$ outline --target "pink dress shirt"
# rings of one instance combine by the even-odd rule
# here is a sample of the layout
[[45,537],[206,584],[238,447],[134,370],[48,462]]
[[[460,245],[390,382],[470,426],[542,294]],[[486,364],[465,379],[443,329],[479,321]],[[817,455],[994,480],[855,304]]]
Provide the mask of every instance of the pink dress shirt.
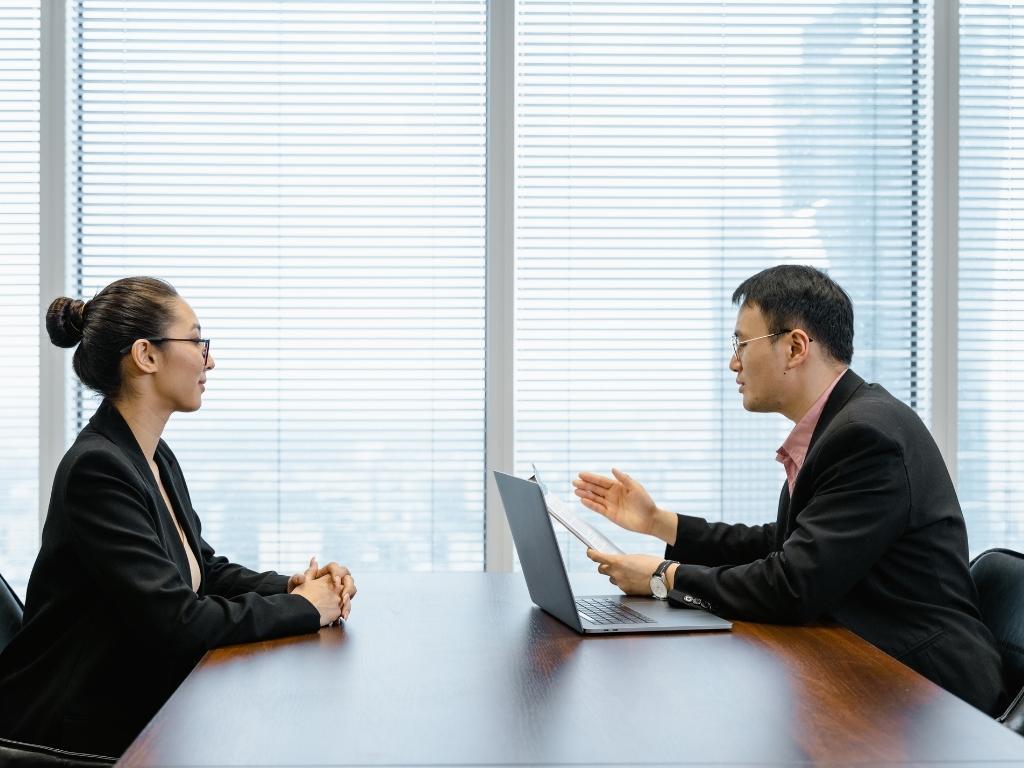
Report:
[[777,451],[776,459],[785,468],[790,496],[792,495],[796,479],[804,463],[811,439],[827,400],[842,377],[848,369],[844,369],[815,402],[809,410],[795,426],[782,445]]

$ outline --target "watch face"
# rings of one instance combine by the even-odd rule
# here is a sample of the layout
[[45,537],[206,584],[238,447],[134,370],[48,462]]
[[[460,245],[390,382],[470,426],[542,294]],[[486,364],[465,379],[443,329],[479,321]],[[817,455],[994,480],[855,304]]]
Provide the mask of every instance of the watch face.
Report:
[[652,594],[657,598],[662,599],[667,599],[668,591],[662,576],[652,576],[650,582]]

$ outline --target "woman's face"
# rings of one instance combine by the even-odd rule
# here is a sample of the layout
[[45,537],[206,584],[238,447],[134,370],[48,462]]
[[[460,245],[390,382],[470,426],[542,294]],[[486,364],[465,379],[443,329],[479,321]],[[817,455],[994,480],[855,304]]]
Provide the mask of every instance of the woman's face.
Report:
[[176,304],[173,323],[162,334],[168,339],[157,344],[161,362],[155,383],[158,394],[166,401],[172,411],[192,412],[200,408],[208,371],[214,368],[215,362],[212,353],[204,359],[204,344],[200,342],[201,328],[195,313],[186,301],[179,298]]

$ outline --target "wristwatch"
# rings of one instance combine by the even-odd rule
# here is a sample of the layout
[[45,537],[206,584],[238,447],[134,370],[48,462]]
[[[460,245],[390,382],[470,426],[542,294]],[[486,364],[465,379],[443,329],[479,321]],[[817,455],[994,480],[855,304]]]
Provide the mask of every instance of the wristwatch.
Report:
[[671,565],[676,564],[675,561],[666,560],[659,564],[659,565],[650,578],[650,586],[653,596],[659,599],[663,600],[667,599],[670,587],[665,580],[665,573]]

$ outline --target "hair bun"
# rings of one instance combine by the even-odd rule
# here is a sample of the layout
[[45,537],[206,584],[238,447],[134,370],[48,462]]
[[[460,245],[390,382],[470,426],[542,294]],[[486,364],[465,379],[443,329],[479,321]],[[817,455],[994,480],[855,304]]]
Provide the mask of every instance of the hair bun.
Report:
[[83,336],[85,301],[61,297],[54,300],[50,305],[47,311],[45,321],[46,328],[51,341],[56,346],[66,348],[73,347],[81,341]]

